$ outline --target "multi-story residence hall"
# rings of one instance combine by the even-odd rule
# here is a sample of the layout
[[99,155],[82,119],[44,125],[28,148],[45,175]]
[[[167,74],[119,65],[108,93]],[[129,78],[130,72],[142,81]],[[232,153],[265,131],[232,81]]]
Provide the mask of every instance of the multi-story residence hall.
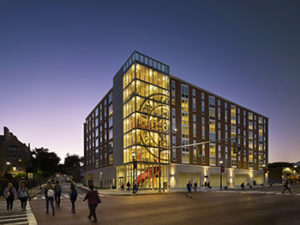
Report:
[[20,142],[16,136],[12,133],[11,133],[7,127],[4,127],[4,135],[0,135],[0,176],[2,176],[7,173],[12,174],[10,175],[14,176],[20,173],[26,173],[26,168],[30,166],[31,162],[30,163],[31,158],[30,145],[26,146],[24,143]]
[[[169,66],[145,55],[135,51],[131,55],[113,78],[113,86],[87,117],[84,126],[84,140],[85,174],[86,182],[93,182],[96,186],[120,188],[121,184],[137,182],[140,188],[158,188],[159,183],[158,156],[159,149],[161,149],[161,187],[178,188],[186,187],[187,182],[202,184],[209,181],[211,186],[220,186],[221,165],[225,167],[222,177],[222,186],[240,185],[242,182],[252,184],[255,180],[257,184],[266,182],[265,166],[268,162],[268,118],[242,106],[171,75]],[[189,146],[185,145],[204,142],[207,144]]]

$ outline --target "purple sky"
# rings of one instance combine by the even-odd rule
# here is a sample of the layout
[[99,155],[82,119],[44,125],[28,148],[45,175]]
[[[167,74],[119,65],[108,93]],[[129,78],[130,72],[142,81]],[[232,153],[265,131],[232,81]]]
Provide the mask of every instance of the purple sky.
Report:
[[68,152],[83,155],[83,122],[88,114],[112,85],[113,76],[133,50],[138,50],[169,65],[172,74],[176,76],[269,117],[269,144],[270,161],[300,161],[300,129],[300,108],[298,100],[300,93],[300,1],[177,1],[128,1],[53,1],[24,1],[2,0],[0,6],[0,129],[6,126],[24,142],[30,142],[32,147],[45,147],[56,152],[62,159]]

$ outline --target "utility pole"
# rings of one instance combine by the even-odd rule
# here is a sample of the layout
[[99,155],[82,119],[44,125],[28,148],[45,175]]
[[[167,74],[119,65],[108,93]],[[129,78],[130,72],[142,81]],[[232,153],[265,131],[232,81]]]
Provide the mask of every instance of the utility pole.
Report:
[[160,140],[158,144],[159,144],[158,154],[159,152],[158,157],[159,171],[159,193],[161,193],[161,142]]
[[220,165],[220,190],[222,190],[222,179],[223,165],[223,161],[221,161],[223,160],[219,161]]

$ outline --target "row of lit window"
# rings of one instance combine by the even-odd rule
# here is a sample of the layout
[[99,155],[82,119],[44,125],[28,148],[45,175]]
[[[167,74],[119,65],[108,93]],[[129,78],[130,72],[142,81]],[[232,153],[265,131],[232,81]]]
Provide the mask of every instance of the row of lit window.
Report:
[[169,106],[153,100],[146,99],[142,97],[136,96],[131,99],[124,105],[123,106],[123,118],[127,118],[126,117],[134,112],[138,111],[149,115],[156,116],[169,119]]
[[125,72],[133,63],[138,62],[142,63],[155,69],[163,72],[164,73],[169,74],[169,66],[158,61],[140,53],[136,52],[134,52],[127,60],[124,64],[123,67],[123,72]]

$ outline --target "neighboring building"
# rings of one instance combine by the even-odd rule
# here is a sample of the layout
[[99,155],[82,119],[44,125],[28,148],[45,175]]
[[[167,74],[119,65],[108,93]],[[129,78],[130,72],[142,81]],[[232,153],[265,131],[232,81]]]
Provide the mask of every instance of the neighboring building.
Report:
[[[225,168],[222,181],[224,186],[230,186],[251,183],[255,180],[257,184],[265,182],[263,167],[268,164],[268,119],[264,116],[171,75],[169,71],[169,66],[147,56],[135,51],[129,58],[113,78],[113,86],[87,117],[84,126],[84,140],[85,176],[86,182],[92,182],[97,186],[107,188],[115,186],[119,188],[121,184],[136,181],[140,188],[158,188],[158,148],[165,150],[161,152],[162,174],[162,185],[166,185],[171,188],[183,188],[190,181],[202,184],[206,181],[212,186],[220,186],[220,166],[222,161]],[[179,148],[174,147],[204,142],[212,141],[204,145]],[[133,171],[135,159],[137,163],[137,169]]]
[[0,135],[0,176],[2,176],[7,173],[9,173],[13,175],[14,176],[20,173],[26,173],[26,169],[30,160],[30,147],[29,145],[27,146],[23,143],[19,141],[17,137],[12,133],[11,133],[7,127],[4,127],[4,135]]
[[295,180],[299,180],[299,163],[278,162],[273,162],[268,165],[268,179],[269,183],[281,183],[286,180],[284,179]]

